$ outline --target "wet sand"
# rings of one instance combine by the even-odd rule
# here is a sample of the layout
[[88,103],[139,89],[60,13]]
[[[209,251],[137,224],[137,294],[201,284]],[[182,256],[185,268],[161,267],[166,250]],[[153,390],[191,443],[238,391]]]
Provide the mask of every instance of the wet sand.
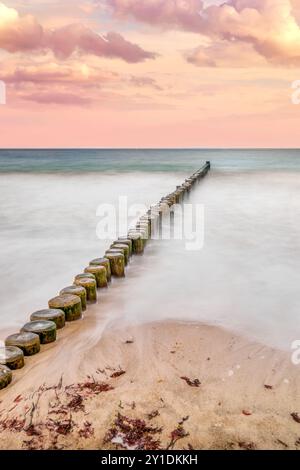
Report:
[[300,449],[300,425],[297,421],[300,416],[300,382],[299,367],[292,365],[289,354],[255,343],[217,327],[200,324],[166,321],[126,327],[99,312],[99,305],[91,306],[84,320],[70,324],[58,333],[58,341],[43,348],[41,353],[26,360],[26,366],[15,373],[13,382],[7,389],[0,391],[0,449],[94,449],[135,448],[190,449]]

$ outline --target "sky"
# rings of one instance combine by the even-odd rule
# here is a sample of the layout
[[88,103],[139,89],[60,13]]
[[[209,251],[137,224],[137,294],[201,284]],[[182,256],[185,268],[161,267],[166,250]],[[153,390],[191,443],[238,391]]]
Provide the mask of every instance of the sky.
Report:
[[0,104],[0,147],[56,147],[152,147],[300,147],[300,106],[292,98],[294,81],[300,80],[300,0],[18,0],[0,0],[0,80],[6,85],[6,104]]

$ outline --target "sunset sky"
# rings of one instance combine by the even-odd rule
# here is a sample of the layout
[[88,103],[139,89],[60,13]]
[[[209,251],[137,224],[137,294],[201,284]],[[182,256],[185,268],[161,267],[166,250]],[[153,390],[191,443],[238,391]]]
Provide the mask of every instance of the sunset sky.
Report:
[[300,79],[300,0],[23,0],[0,0],[0,78],[7,86],[7,105],[0,105],[0,147],[300,147],[300,105],[291,104],[292,82]]

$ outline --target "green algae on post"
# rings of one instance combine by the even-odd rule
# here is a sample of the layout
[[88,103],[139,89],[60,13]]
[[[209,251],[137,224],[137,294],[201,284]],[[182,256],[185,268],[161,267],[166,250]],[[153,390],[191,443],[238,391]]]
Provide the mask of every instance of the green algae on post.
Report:
[[87,278],[96,280],[96,278],[94,274],[90,273],[81,273],[77,275],[76,275],[74,279],[74,281],[78,279],[80,279]]
[[111,280],[111,271],[110,264],[109,260],[105,257],[101,258],[97,258],[91,261],[90,261],[89,265],[92,266],[103,266],[105,267],[107,272],[106,271],[107,281],[110,282]]
[[37,334],[39,337],[41,345],[42,344],[47,344],[55,341],[56,339],[56,325],[53,321],[43,320],[38,320],[36,321],[28,322],[22,327],[21,332],[31,332]]
[[95,279],[91,279],[87,277],[85,278],[76,279],[74,283],[78,286],[84,287],[86,291],[87,299],[88,302],[95,303],[97,300],[97,284]]
[[124,251],[120,249],[114,248],[110,248],[105,252],[105,256],[107,256],[109,254],[122,254],[124,257],[124,265],[127,266],[126,259],[124,253]]
[[106,256],[109,259],[111,267],[111,271],[114,276],[119,277],[124,277],[125,275],[125,258],[123,254],[123,253],[118,252],[120,253],[107,253]]
[[144,250],[144,243],[142,239],[142,235],[136,231],[130,231],[128,234],[128,238],[132,240],[133,253],[136,254],[142,254]]
[[84,270],[85,273],[90,273],[94,274],[98,288],[102,288],[107,287],[108,283],[107,278],[106,272],[107,273],[106,267],[101,265],[95,266],[97,265],[91,265],[87,267]]
[[119,237],[117,241],[115,243],[127,244],[129,248],[129,255],[132,256],[132,240],[131,240],[126,237]]
[[128,264],[130,255],[129,254],[129,249],[128,245],[120,242],[115,242],[111,245],[111,249],[115,249],[119,250],[124,253],[125,259],[125,263]]
[[22,350],[25,356],[32,356],[40,351],[40,342],[39,337],[37,334],[29,332],[22,332],[14,334],[7,337],[5,341],[5,346],[15,346]]
[[[80,286],[73,285],[65,287],[61,290],[59,294],[62,295],[77,295],[80,299],[81,301],[82,311],[86,311],[86,305],[87,297],[85,288]],[[87,275],[82,274],[78,275],[77,275],[75,279],[80,277],[81,278],[82,278]]]
[[45,320],[53,321],[56,325],[57,329],[62,329],[65,325],[65,314],[63,310],[59,309],[44,309],[35,312],[31,314],[30,319],[30,321]]
[[0,365],[5,366],[12,370],[19,369],[23,367],[24,365],[24,356],[23,351],[19,348],[15,346],[7,346],[3,347],[0,347]]
[[0,365],[0,390],[5,388],[6,387],[11,383],[12,379],[12,374],[11,370],[7,367],[3,365]]
[[37,320],[39,321],[34,321],[27,323],[22,327],[21,331],[30,332],[35,333],[39,335],[40,343],[43,344],[47,344],[55,341],[56,339],[56,325],[53,321],[41,320]]
[[65,294],[56,297],[49,300],[48,304],[50,308],[60,309],[64,311],[65,315],[65,319],[67,322],[72,321],[79,320],[82,316],[82,312],[81,299],[77,295]]
[[135,229],[129,231],[128,235],[136,234],[140,234],[142,243],[143,245],[143,249],[145,248],[147,241],[147,234],[145,230],[141,228],[136,227]]

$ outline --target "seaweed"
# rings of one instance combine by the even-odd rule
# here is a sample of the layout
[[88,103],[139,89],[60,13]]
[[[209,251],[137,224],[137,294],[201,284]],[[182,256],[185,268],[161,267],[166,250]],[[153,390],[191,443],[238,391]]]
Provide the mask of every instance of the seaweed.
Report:
[[68,404],[68,408],[75,412],[82,411],[84,411],[83,397],[80,395],[75,395]]
[[65,388],[68,395],[69,394],[74,394],[80,395],[84,397],[96,395],[98,395],[103,392],[106,392],[114,389],[111,385],[102,382],[98,382],[94,380],[95,381],[88,381],[81,383],[74,384],[70,385]]
[[104,444],[112,443],[127,449],[144,450],[156,450],[161,449],[161,441],[153,437],[162,432],[162,428],[150,426],[144,420],[131,418],[118,413],[112,426],[105,435]]
[[294,413],[291,413],[291,416],[295,422],[300,423],[300,414],[296,412],[292,412]]
[[0,431],[4,431],[8,430],[12,432],[19,432],[23,430],[24,428],[25,423],[25,419],[14,418],[8,419],[10,418],[5,418],[7,419],[0,420]]
[[177,441],[186,437],[189,436],[189,433],[185,431],[184,426],[183,428],[182,424],[178,424],[177,428],[172,431],[170,436],[171,438],[170,442],[167,447],[167,449],[173,449]]
[[181,376],[183,377],[179,377],[183,380],[186,381],[187,384],[192,387],[198,387],[202,384],[201,383],[197,378],[193,380],[185,376]]
[[246,409],[242,410],[242,414],[246,416],[251,416],[252,414],[253,413],[249,410]]
[[49,431],[53,431],[58,434],[65,435],[69,434],[72,430],[75,424],[72,418],[71,413],[69,419],[62,420],[58,420],[58,421],[52,419],[48,419],[45,424],[45,426]]
[[123,370],[118,370],[120,371],[117,371],[111,374],[110,377],[113,378],[118,378],[120,376],[125,374],[127,372]]
[[275,441],[284,447],[284,448],[288,448],[289,446],[283,441],[279,439],[278,439]]
[[239,447],[244,450],[255,450],[256,448],[255,444],[252,442],[247,442],[241,441],[239,442],[238,443]]
[[80,437],[82,437],[86,439],[92,437],[94,434],[94,429],[91,423],[87,421],[85,421],[83,427],[84,428],[79,429],[78,433]]
[[265,383],[264,388],[268,390],[272,390],[273,388],[273,386],[271,385],[266,384]]
[[[90,376],[85,382],[68,385],[63,387],[62,382],[62,377],[57,385],[47,386],[44,383],[26,398],[19,395],[13,400],[14,408],[24,399],[24,403],[22,411],[24,415],[22,418],[20,416],[12,418],[6,413],[6,419],[0,419],[0,431],[6,431],[16,433],[24,433],[32,439],[22,440],[22,447],[28,450],[54,449],[56,450],[64,448],[58,442],[59,436],[69,436],[78,426],[73,420],[72,413],[85,412],[85,401],[91,397],[95,396],[113,389],[113,387],[106,383],[96,381]],[[41,398],[49,391],[54,392],[54,400],[49,402],[47,414],[42,422],[34,423]],[[80,437],[89,438],[95,433],[91,423],[85,421],[83,426],[78,431]]]
[[155,410],[147,414],[148,421],[149,420],[151,420],[160,415],[159,411],[157,410]]

